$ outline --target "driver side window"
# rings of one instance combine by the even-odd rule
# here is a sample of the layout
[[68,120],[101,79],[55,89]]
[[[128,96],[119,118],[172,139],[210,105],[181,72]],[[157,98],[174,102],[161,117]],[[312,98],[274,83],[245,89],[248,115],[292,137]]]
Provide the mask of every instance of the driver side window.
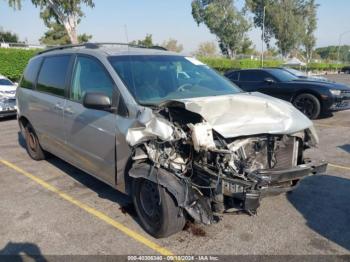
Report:
[[82,56],[78,56],[76,60],[74,71],[72,79],[72,83],[70,93],[70,98],[75,101],[81,102],[86,92],[91,92],[102,93],[108,96],[112,100],[112,96],[113,92],[114,84],[112,80],[103,66],[100,62],[93,58]]

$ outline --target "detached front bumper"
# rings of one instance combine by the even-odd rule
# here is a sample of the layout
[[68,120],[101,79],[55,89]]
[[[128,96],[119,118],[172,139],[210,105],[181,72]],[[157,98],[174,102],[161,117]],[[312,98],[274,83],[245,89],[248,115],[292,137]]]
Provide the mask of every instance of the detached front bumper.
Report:
[[[240,201],[240,208],[241,208],[249,213],[254,214],[259,206],[261,198],[266,196],[279,194],[290,191],[296,188],[300,180],[317,173],[320,174],[326,172],[327,167],[327,163],[323,161],[311,161],[289,169],[279,169],[260,170],[247,175],[248,180],[227,178],[223,178],[223,187],[222,191],[224,196],[228,199],[228,206],[235,206],[234,198]],[[217,183],[217,177],[214,172],[198,164],[194,164],[194,166],[197,170],[210,176],[212,180],[212,182]],[[234,187],[239,186],[245,189],[240,192],[233,192],[229,189]]]
[[257,179],[257,187],[261,193],[261,196],[272,195],[281,193],[289,191],[294,189],[297,185],[299,180],[311,175],[316,174],[321,174],[326,172],[328,163],[323,161],[312,161],[287,170],[267,170],[259,171],[255,176]]
[[326,172],[328,163],[321,161],[313,161],[298,166],[290,169],[280,170],[262,170],[250,175],[250,180],[255,180],[256,184],[254,189],[248,190],[239,196],[242,201],[243,209],[250,213],[255,213],[260,204],[260,199],[267,196],[276,195],[293,190],[298,186],[300,180],[308,176],[316,174],[321,174]]

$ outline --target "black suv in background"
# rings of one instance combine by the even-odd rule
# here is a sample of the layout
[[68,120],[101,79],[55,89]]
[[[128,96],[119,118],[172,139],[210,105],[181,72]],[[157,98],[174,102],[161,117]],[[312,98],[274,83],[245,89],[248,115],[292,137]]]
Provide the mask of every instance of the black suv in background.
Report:
[[346,74],[350,74],[350,66],[344,66],[341,70],[341,72]]
[[256,91],[270,95],[290,102],[307,116],[311,119],[316,119],[322,114],[326,114],[334,110],[342,110],[350,108],[350,88],[346,85],[333,82],[318,81],[311,79],[301,79],[290,73],[282,69],[276,68],[263,68],[261,69],[254,69],[234,70],[228,72],[224,75],[246,92],[251,92]]

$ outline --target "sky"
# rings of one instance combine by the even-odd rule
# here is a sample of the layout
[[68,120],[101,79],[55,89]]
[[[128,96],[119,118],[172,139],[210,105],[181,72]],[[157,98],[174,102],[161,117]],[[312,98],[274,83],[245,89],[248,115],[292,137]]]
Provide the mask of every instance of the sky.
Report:
[[[78,32],[94,35],[92,41],[99,42],[125,42],[144,38],[147,33],[152,34],[154,42],[160,44],[165,40],[172,38],[177,39],[179,43],[183,44],[185,52],[191,52],[195,50],[201,42],[208,41],[216,41],[215,35],[211,34],[205,25],[197,26],[191,15],[191,0],[95,0],[95,8],[91,8],[83,7],[84,17],[79,25]],[[40,38],[44,33],[47,30],[39,16],[40,10],[32,5],[31,0],[23,0],[22,9],[15,11],[12,8],[8,7],[7,0],[0,0],[0,26],[3,30],[15,32],[21,40],[27,40],[32,44],[37,44]],[[315,0],[320,6],[318,10],[318,28],[315,34],[317,39],[316,47],[338,44],[340,34],[346,31],[350,31],[349,15],[350,15],[350,0]],[[260,37],[261,33],[260,29],[253,28],[248,34],[258,49],[261,47]],[[350,44],[350,32],[342,36],[342,44]],[[244,0],[238,0],[234,2],[240,8],[244,5]]]

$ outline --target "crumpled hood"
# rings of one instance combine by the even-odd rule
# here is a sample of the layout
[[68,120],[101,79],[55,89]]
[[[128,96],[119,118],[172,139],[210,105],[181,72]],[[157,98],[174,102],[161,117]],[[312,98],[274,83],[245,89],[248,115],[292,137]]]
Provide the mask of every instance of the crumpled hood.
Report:
[[186,109],[201,115],[212,127],[213,129],[224,137],[228,138],[258,134],[292,134],[305,129],[312,127],[313,123],[304,115],[294,107],[291,103],[256,92],[251,93],[243,93],[225,96],[204,97],[187,99],[181,99],[175,101],[182,103]]

